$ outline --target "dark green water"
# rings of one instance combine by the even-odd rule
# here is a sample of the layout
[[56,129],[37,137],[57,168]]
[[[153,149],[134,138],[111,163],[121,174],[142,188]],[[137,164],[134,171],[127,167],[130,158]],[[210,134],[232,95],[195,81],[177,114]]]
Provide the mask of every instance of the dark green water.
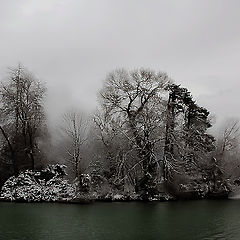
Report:
[[77,239],[82,240],[122,240],[126,239],[133,240],[163,240],[167,239],[182,240],[192,240],[233,239],[240,240],[240,201],[207,201],[195,201],[160,203],[97,203],[85,205],[47,204],[0,203],[0,239],[8,240],[73,240]]

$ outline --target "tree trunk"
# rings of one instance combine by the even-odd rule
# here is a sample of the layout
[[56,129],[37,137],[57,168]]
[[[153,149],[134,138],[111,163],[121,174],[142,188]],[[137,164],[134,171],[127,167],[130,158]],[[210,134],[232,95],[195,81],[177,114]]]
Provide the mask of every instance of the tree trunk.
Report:
[[11,155],[13,166],[14,175],[17,176],[19,172],[18,169],[17,164],[16,166],[15,153],[11,143],[10,142],[7,136],[7,135],[1,125],[0,128],[0,129],[9,147],[11,154]]
[[168,178],[169,173],[168,175],[167,161],[169,161],[171,157],[174,153],[174,146],[172,136],[174,132],[175,122],[175,109],[174,104],[175,106],[176,97],[174,93],[170,93],[169,96],[169,98],[167,106],[167,110],[166,127],[165,140],[164,153],[163,170],[164,176],[164,180],[166,183],[169,179]]
[[75,177],[77,180],[78,176],[78,163],[79,165],[78,159],[75,159]]
[[33,138],[31,128],[28,123],[28,130],[29,140],[30,150],[29,152],[31,160],[31,168],[33,172],[35,169],[35,162],[34,153],[34,149]]

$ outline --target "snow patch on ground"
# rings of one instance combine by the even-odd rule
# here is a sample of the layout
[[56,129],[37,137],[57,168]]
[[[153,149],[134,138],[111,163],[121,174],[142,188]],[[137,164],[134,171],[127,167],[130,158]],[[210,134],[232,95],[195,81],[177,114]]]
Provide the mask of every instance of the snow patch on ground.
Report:
[[75,197],[76,193],[76,189],[75,185],[70,184],[68,181],[57,175],[47,181],[43,179],[41,180],[36,177],[40,175],[40,172],[35,172],[27,170],[18,175],[17,177],[12,176],[7,180],[2,188],[0,196],[0,200],[13,201],[22,201],[33,202],[50,201],[48,202],[57,201],[70,201]]

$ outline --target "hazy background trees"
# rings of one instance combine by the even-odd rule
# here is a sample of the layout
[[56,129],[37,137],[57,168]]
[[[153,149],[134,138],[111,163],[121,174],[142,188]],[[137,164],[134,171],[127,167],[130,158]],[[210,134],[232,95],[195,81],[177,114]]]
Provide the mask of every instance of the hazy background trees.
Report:
[[63,125],[61,129],[62,131],[62,136],[65,140],[65,146],[63,146],[66,152],[66,160],[70,162],[73,167],[74,173],[76,179],[79,175],[79,173],[83,172],[84,168],[84,165],[80,163],[82,163],[84,154],[83,152],[85,149],[83,148],[86,143],[87,139],[88,124],[88,120],[86,114],[80,112],[75,110],[70,110],[63,115]]
[[240,124],[238,119],[230,118],[224,121],[220,127],[219,131],[218,132],[216,148],[216,158],[218,166],[221,168],[222,172],[222,178],[231,180],[233,181],[240,178],[240,163],[239,159],[240,153]]

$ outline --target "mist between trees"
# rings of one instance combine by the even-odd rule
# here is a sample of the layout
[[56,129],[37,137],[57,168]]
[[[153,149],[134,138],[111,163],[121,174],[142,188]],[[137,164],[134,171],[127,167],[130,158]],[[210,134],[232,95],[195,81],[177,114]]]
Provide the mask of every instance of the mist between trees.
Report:
[[87,115],[75,108],[65,112],[59,121],[58,132],[58,138],[53,140],[49,132],[44,107],[44,101],[47,91],[47,87],[23,67],[19,66],[10,70],[8,79],[1,82],[0,91],[0,179],[1,187],[12,174],[16,176],[25,170],[40,171],[50,164],[63,164],[67,166],[68,178],[70,182],[83,182],[84,176],[88,176],[87,190],[80,186],[77,191],[93,192],[104,197],[111,192],[128,196],[135,194],[141,199],[153,199],[162,194],[170,194],[174,197],[187,198],[218,197],[226,196],[230,192],[237,188],[240,182],[239,155],[239,124],[237,120],[229,120],[219,131],[218,137],[214,138],[208,131],[212,126],[209,116],[209,111],[196,103],[189,90],[173,82],[166,73],[141,68],[131,71],[120,69],[113,71],[107,75],[104,85],[99,93],[97,110],[92,115]]

